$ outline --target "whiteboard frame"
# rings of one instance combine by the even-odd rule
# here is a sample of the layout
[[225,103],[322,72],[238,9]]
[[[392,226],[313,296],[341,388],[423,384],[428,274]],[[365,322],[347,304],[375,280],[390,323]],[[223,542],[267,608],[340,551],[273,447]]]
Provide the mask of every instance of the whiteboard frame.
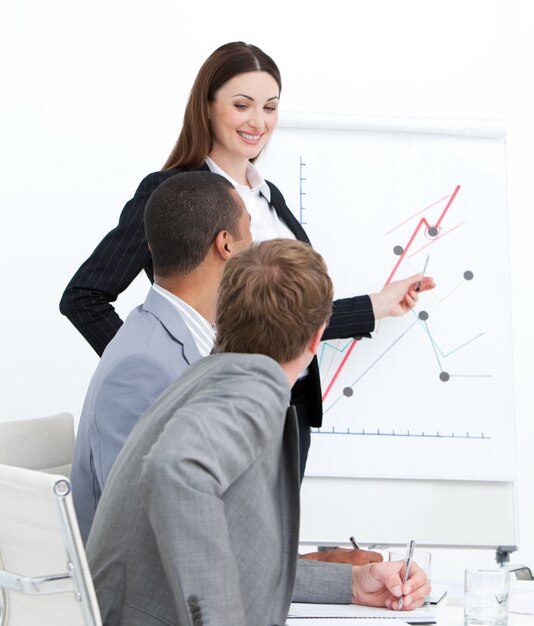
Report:
[[300,544],[334,546],[347,544],[349,535],[354,534],[362,545],[404,545],[413,537],[420,546],[447,548],[473,548],[498,549],[504,546],[516,549],[518,542],[517,507],[517,481],[480,481],[374,478],[305,477],[301,490],[301,511]]
[[278,127],[285,128],[302,128],[336,130],[358,130],[370,132],[391,132],[439,135],[482,138],[506,140],[506,126],[504,120],[497,119],[455,118],[398,117],[362,116],[304,112],[287,112],[280,112]]

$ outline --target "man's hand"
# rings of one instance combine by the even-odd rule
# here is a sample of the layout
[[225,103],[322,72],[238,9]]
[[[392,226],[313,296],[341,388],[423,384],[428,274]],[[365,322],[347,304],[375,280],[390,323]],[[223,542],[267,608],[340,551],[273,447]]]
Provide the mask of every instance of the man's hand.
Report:
[[308,553],[300,556],[300,558],[326,562],[341,563],[345,563],[358,566],[365,565],[372,563],[380,562],[384,559],[380,553],[367,550],[360,550],[340,548],[335,549]]
[[375,320],[390,316],[394,317],[403,315],[414,307],[418,300],[418,294],[428,290],[433,289],[436,285],[432,277],[424,277],[423,274],[417,274],[408,278],[390,283],[383,288],[380,292],[370,295]]
[[352,600],[354,604],[381,607],[399,610],[399,597],[403,596],[403,610],[411,610],[422,605],[425,596],[429,594],[431,589],[426,574],[416,563],[412,561],[409,578],[403,587],[401,576],[404,566],[404,561],[393,561],[391,562],[375,563],[359,567],[353,567],[353,585],[352,590],[353,596]]

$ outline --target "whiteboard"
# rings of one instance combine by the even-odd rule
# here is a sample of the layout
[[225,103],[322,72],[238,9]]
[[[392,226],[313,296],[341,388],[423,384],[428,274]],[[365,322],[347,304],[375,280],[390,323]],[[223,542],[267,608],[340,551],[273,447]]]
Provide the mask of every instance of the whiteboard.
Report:
[[348,545],[348,537],[354,533],[360,545],[405,545],[411,539],[415,539],[418,545],[445,548],[476,548],[495,549],[508,547],[507,552],[514,551],[518,545],[516,484],[512,481],[477,481],[423,480],[307,477],[303,482],[301,493],[301,514],[300,543],[314,545]]
[[[497,121],[349,117],[287,113],[258,164],[265,177],[279,186],[295,215],[303,224],[315,248],[325,257],[338,298],[380,290],[386,283],[426,270],[438,283],[436,290],[422,295],[414,311],[400,318],[389,318],[378,322],[372,339],[324,341],[318,354],[323,388],[324,419],[322,428],[313,430],[303,496],[303,540],[339,541],[332,525],[307,526],[317,497],[327,484],[331,518],[345,519],[344,493],[348,490],[364,493],[372,485],[386,500],[391,491],[410,494],[419,503],[419,491],[431,483],[436,491],[443,490],[442,509],[434,502],[434,514],[446,521],[454,501],[466,511],[466,503],[478,501],[478,489],[495,502],[507,502],[507,519],[489,524],[495,536],[479,538],[485,545],[515,543],[515,446],[506,193],[505,128]],[[446,542],[440,525],[429,543],[472,546],[475,538],[442,523],[449,531]],[[379,517],[374,502],[372,519]],[[371,541],[391,541],[384,536]],[[325,536],[315,536],[321,527]]]

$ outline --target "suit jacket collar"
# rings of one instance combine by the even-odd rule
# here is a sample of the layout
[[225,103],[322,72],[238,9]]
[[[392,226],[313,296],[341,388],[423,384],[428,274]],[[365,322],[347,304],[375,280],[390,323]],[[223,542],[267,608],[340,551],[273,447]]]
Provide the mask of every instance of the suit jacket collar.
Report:
[[176,308],[167,300],[151,288],[141,308],[157,318],[174,340],[182,345],[184,359],[190,364],[195,361],[202,358],[190,332]]
[[266,182],[271,192],[271,199],[270,203],[276,212],[279,218],[285,223],[295,236],[297,240],[302,241],[306,243],[310,243],[309,239],[301,224],[295,217],[286,204],[283,196],[277,187],[269,181]]

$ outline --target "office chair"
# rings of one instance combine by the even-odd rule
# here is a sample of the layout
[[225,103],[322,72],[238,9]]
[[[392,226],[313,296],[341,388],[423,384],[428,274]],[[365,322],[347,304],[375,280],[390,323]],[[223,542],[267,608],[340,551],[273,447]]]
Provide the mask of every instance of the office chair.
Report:
[[60,413],[52,416],[25,420],[0,422],[0,464],[13,465],[30,469],[36,469],[69,477],[71,468],[74,446],[74,437],[73,416],[69,413]]
[[70,482],[66,477],[0,464],[0,626],[101,626],[100,614],[73,507]]

